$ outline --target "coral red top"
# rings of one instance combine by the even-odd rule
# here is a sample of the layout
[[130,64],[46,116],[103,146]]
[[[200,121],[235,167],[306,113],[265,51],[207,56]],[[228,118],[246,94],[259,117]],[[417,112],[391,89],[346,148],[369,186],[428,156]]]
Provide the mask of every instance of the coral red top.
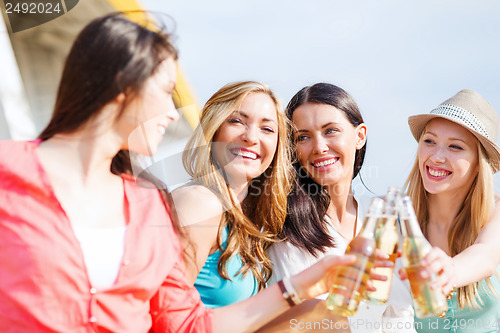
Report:
[[195,288],[188,283],[181,268],[181,245],[171,223],[170,217],[157,190],[138,186],[133,177],[123,176],[125,203],[128,218],[124,252],[117,279],[111,288],[99,291],[90,284],[81,249],[68,219],[53,191],[48,178],[35,154],[39,141],[27,142],[0,141],[0,332],[147,332],[153,326],[155,332],[212,332],[212,309],[205,309]]

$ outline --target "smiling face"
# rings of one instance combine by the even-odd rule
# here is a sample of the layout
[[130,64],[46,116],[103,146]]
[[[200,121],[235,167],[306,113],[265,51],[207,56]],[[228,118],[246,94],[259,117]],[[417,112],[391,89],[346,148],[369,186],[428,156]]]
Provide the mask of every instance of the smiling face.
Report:
[[366,127],[363,123],[355,127],[351,124],[344,113],[331,105],[312,103],[306,103],[296,108],[292,116],[292,121],[295,128],[294,139],[298,160],[309,176],[320,185],[327,186],[332,186],[342,182],[351,182],[352,178],[356,150],[362,148],[366,141]]
[[278,140],[278,123],[276,106],[268,94],[259,92],[248,94],[237,108],[222,124],[215,135],[212,145],[213,155],[220,167],[224,169],[227,176],[234,182],[247,182],[261,175],[270,165],[276,152]]
[[478,163],[477,140],[468,130],[463,127],[448,120],[440,118],[435,118],[428,123],[419,142],[418,153],[418,161],[423,183],[426,190],[431,194],[435,194],[447,192],[452,193],[459,191],[467,191],[471,188],[472,183],[478,172]]
[[176,121],[179,116],[174,104],[172,97],[176,81],[176,68],[174,60],[170,57],[162,62],[155,73],[146,81],[142,89],[139,93],[126,107],[122,115],[118,120],[116,127],[118,132],[124,139],[124,145],[121,149],[127,149],[143,155],[153,155],[157,150],[158,146],[162,139],[166,129],[170,123]]

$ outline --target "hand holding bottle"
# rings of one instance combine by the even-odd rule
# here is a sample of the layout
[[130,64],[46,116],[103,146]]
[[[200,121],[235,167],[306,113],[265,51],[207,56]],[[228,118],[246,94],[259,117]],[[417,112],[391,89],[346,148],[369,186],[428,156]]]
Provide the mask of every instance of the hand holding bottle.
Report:
[[381,216],[384,202],[381,198],[373,198],[370,205],[360,232],[349,244],[346,250],[346,254],[353,254],[356,258],[354,265],[340,268],[333,280],[329,296],[327,300],[327,307],[336,313],[343,316],[350,316],[356,313],[360,301],[366,290],[371,270],[374,264],[376,256],[375,252],[376,248],[375,235],[378,220]]
[[[398,208],[398,203],[401,197],[401,191],[395,187],[390,187],[384,199],[384,206],[382,214],[379,218],[375,235],[376,246],[377,250],[382,252],[388,255],[388,259],[394,264],[398,256],[399,240],[399,236],[397,228]],[[372,270],[375,274],[387,277],[384,279],[375,279],[372,281],[376,291],[367,290],[363,298],[373,304],[383,304],[388,300],[394,271],[394,265],[387,267],[380,267],[375,266]]]
[[[431,276],[437,276],[431,284],[431,289],[436,290],[442,290],[443,294],[447,295],[455,289],[456,274],[455,265],[453,261],[453,258],[446,254],[443,250],[438,247],[433,247],[429,253],[419,262],[424,268],[421,272],[422,278],[427,278]],[[403,268],[399,272],[399,276],[401,280],[408,279]]]
[[401,222],[401,229],[403,237],[403,263],[406,274],[409,281],[414,304],[415,314],[420,318],[424,318],[439,315],[447,311],[448,307],[445,295],[439,290],[432,289],[431,285],[436,279],[436,274],[421,273],[426,269],[422,266],[421,261],[432,249],[432,247],[423,234],[421,230],[414,211],[412,203],[409,197],[404,197],[400,214]]

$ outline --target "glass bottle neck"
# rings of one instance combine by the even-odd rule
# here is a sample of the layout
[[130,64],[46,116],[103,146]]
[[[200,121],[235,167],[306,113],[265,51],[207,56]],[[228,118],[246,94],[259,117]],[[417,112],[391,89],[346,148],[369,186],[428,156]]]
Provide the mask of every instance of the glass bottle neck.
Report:
[[402,194],[399,188],[391,187],[390,187],[387,194],[385,198],[384,213],[384,214],[389,216],[393,216],[398,214],[398,203],[401,199]]
[[363,222],[363,225],[358,236],[366,238],[374,238],[377,225],[378,219],[381,215],[384,205],[384,200],[375,196],[371,201],[368,211]]
[[364,238],[374,238],[378,220],[379,216],[369,215],[365,217],[364,223],[360,231],[359,236],[363,237]]
[[416,218],[407,218],[401,220],[401,228],[402,236],[405,237],[418,237],[423,236],[420,226]]
[[401,211],[401,230],[403,237],[416,237],[423,236],[423,234],[414,210],[413,205],[409,197],[405,197],[402,204]]

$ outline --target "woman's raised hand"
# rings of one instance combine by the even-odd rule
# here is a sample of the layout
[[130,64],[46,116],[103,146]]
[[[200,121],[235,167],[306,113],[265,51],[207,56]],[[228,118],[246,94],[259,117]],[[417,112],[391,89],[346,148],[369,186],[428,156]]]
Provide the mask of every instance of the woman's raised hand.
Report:
[[[452,258],[441,249],[438,247],[433,247],[429,253],[419,262],[424,268],[420,273],[423,279],[433,275],[438,276],[432,281],[431,288],[434,289],[442,289],[443,294],[447,295],[455,289],[456,274],[455,265]],[[403,268],[399,272],[400,278],[403,280],[407,278]]]

